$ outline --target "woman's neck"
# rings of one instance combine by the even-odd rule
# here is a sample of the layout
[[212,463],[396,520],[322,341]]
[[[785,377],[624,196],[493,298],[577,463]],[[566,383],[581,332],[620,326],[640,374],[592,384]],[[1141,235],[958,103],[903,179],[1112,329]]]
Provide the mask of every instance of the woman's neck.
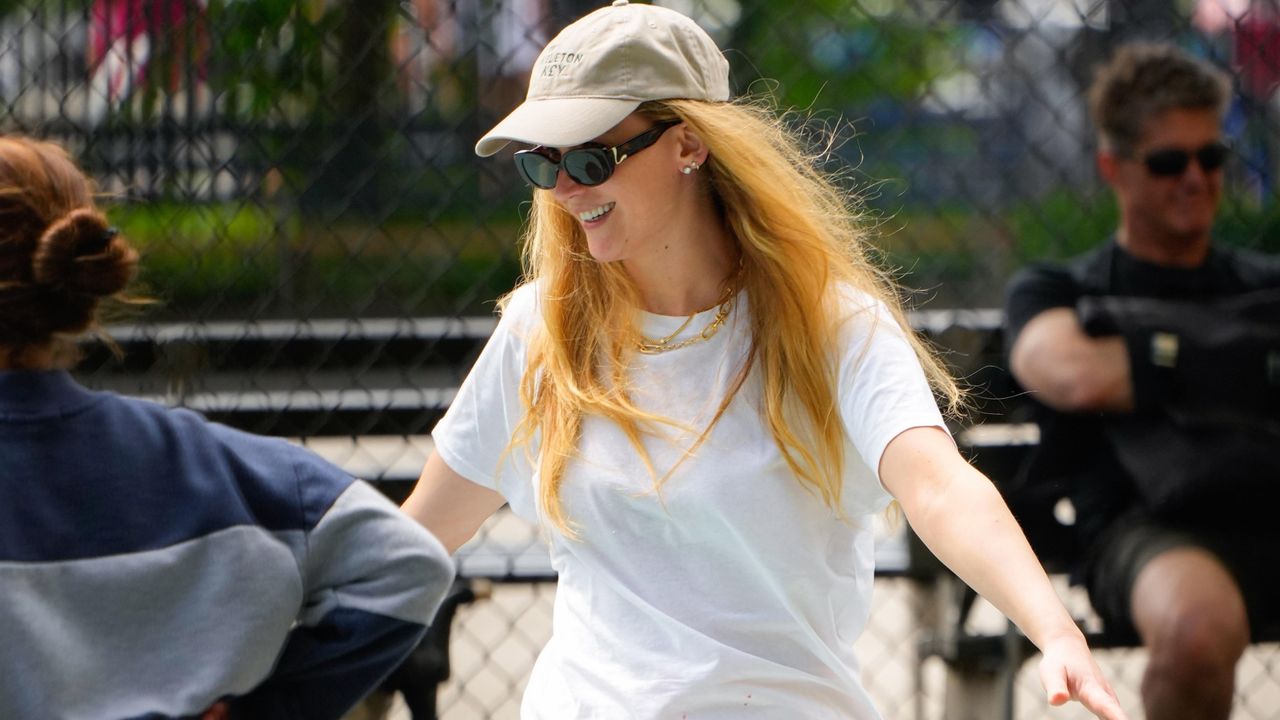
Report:
[[673,316],[688,315],[714,307],[724,301],[724,294],[738,273],[739,261],[738,252],[724,230],[717,224],[698,232],[675,235],[656,252],[646,257],[629,259],[624,264],[640,293],[642,308],[653,313]]

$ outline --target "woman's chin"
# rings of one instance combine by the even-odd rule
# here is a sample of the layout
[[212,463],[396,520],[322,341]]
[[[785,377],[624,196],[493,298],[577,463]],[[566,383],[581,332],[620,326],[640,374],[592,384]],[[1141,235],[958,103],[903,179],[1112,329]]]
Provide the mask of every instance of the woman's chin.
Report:
[[594,260],[600,263],[615,262],[623,259],[620,244],[605,240],[593,238],[589,235],[588,240],[588,251]]

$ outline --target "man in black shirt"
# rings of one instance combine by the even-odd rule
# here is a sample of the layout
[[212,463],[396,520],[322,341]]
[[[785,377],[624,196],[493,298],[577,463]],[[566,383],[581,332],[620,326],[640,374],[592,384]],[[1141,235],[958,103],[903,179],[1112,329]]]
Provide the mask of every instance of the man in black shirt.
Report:
[[1092,251],[1061,266],[1031,265],[1011,282],[1007,303],[1009,362],[1014,376],[1033,400],[1042,435],[1040,447],[1024,472],[1032,481],[1070,483],[1083,559],[1075,576],[1087,586],[1094,607],[1109,625],[1132,627],[1150,652],[1141,690],[1147,718],[1225,720],[1230,715],[1235,667],[1258,623],[1274,623],[1280,613],[1280,517],[1280,414],[1280,263],[1277,258],[1210,243],[1228,152],[1220,131],[1230,92],[1223,73],[1169,46],[1126,46],[1098,73],[1089,97],[1099,134],[1098,169],[1116,195],[1121,221],[1114,235]]

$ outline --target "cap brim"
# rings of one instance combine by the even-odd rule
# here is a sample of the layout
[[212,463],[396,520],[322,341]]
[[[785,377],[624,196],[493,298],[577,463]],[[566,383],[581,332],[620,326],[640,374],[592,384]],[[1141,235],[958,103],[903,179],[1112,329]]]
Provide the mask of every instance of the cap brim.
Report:
[[640,105],[641,101],[611,98],[544,98],[525,101],[479,140],[475,148],[476,155],[485,157],[495,154],[511,141],[555,147],[568,147],[583,144],[603,134],[621,122]]

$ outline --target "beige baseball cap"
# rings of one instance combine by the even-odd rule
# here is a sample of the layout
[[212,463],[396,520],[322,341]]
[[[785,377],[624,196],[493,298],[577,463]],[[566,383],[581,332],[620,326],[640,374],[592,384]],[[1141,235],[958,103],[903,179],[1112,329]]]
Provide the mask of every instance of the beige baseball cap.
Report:
[[718,101],[729,100],[728,63],[709,35],[687,16],[666,8],[617,0],[609,6],[595,11],[566,27],[545,47],[534,64],[526,100],[485,135],[476,145],[476,154],[485,158],[499,151],[511,141],[566,148],[587,142],[613,128],[645,101],[679,98]]

